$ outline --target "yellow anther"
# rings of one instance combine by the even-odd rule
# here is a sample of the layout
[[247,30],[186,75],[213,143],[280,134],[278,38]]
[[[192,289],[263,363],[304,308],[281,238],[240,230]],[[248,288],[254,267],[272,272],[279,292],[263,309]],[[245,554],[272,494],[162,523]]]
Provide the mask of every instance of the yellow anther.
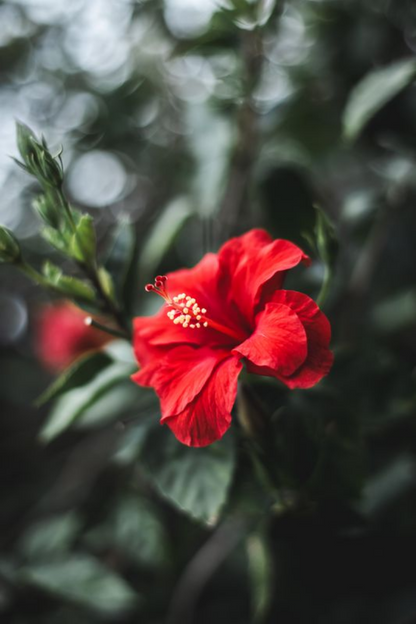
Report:
[[172,299],[167,299],[167,303],[171,308],[167,313],[168,318],[176,325],[181,325],[185,328],[197,329],[208,326],[208,322],[199,322],[204,320],[203,316],[200,314],[208,312],[205,308],[201,309],[194,298],[184,293],[176,294]]
[[208,311],[204,308],[201,309],[202,314],[206,314],[207,312]]
[[174,324],[182,324],[185,320],[185,316],[181,314],[177,317],[173,319]]

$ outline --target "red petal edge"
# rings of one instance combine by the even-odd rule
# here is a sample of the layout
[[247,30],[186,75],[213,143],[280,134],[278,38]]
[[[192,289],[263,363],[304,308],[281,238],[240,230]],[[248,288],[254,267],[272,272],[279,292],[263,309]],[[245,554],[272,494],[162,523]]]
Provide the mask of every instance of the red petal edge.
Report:
[[249,365],[247,370],[255,374],[270,376],[275,376],[291,389],[299,388],[306,389],[315,385],[325,376],[329,373],[333,363],[333,355],[329,348],[331,336],[331,328],[328,319],[313,300],[306,295],[294,291],[280,290],[274,294],[273,301],[287,305],[297,314],[305,329],[308,342],[308,354],[304,363],[291,376],[284,376],[269,368]]
[[268,303],[263,311],[256,316],[256,328],[250,337],[233,351],[238,353],[257,366],[266,366],[283,375],[288,376],[295,372],[304,362],[308,354],[306,333],[302,323],[296,313],[286,305],[278,303]]
[[231,411],[235,400],[237,389],[237,379],[242,367],[241,363],[237,357],[231,355],[218,364],[208,381],[202,390],[188,406],[180,413],[174,416],[164,416],[161,422],[168,425],[178,440],[187,446],[200,447],[209,445],[222,437],[231,424]]
[[228,354],[211,349],[207,347],[196,349],[185,345],[172,348],[165,357],[155,358],[148,364],[132,376],[133,381],[142,386],[153,387],[160,399],[162,416],[167,417],[173,416],[183,411],[188,404],[198,395],[207,382],[218,362]]
[[235,301],[247,320],[252,321],[257,310],[263,290],[266,289],[268,294],[281,287],[287,271],[302,262],[309,265],[310,259],[301,249],[289,241],[281,239],[273,240],[268,233],[260,229],[254,229],[239,237],[229,240],[218,252],[220,286],[223,293],[227,298]]

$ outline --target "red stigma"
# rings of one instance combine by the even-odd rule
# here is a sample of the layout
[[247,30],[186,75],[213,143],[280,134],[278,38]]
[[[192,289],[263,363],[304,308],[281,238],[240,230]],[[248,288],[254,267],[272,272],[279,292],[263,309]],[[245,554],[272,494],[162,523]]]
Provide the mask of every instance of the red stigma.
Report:
[[162,297],[166,302],[170,303],[170,299],[165,287],[165,284],[167,280],[167,276],[160,276],[160,275],[155,278],[154,284],[147,284],[145,287],[146,292],[154,292]]

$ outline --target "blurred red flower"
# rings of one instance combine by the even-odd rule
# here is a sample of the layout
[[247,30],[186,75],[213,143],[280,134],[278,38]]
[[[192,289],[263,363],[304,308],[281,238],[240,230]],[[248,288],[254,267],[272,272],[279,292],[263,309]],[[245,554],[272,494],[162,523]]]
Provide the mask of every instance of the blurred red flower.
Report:
[[222,437],[231,424],[231,411],[236,397],[237,379],[244,361],[249,372],[275,377],[291,388],[310,388],[329,372],[334,358],[329,348],[331,331],[329,322],[313,300],[302,293],[281,289],[287,271],[302,262],[309,265],[309,259],[300,248],[286,240],[273,240],[264,230],[252,230],[246,234],[228,241],[217,254],[209,253],[192,269],[184,269],[156,278],[155,284],[146,286],[146,291],[155,291],[166,303],[154,317],[137,317],[134,322],[134,349],[141,368],[132,378],[139,385],[153,387],[160,398],[162,417],[161,422],[167,424],[181,443],[192,446],[205,446]]
[[65,368],[87,352],[98,349],[109,341],[111,337],[93,327],[86,325],[84,321],[88,315],[66,300],[45,306],[40,310],[36,323],[36,334],[35,347],[39,358],[46,368],[54,372],[59,372]]

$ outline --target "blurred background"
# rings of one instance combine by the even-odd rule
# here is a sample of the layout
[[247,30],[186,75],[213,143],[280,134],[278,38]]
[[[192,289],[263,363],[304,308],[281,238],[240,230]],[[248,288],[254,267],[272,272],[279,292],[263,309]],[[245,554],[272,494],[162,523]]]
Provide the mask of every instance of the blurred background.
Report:
[[[49,296],[10,266],[0,266],[0,489],[0,621],[5,624],[35,624],[277,622],[284,624],[416,623],[416,419],[415,357],[416,353],[416,84],[416,4],[411,0],[0,0],[0,223],[13,230],[30,262],[39,266],[52,252],[39,235],[41,225],[30,204],[38,188],[9,156],[17,156],[15,119],[43,134],[54,152],[62,145],[68,195],[73,203],[94,216],[100,250],[104,255],[119,225],[128,222],[137,234],[137,274],[131,288],[135,314],[150,313],[156,302],[142,294],[144,284],[158,273],[195,264],[204,252],[217,249],[227,238],[253,227],[265,227],[273,236],[294,240],[316,259],[311,269],[296,270],[287,285],[317,297],[326,265],[311,246],[318,204],[335,227],[330,262],[333,279],[324,309],[333,324],[334,369],[324,382],[307,393],[261,385],[263,403],[275,419],[275,461],[282,476],[281,505],[270,506],[269,496],[260,489],[242,441],[231,432],[220,453],[187,454],[186,466],[174,440],[158,441],[158,406],[151,392],[142,392],[127,379],[96,393],[73,426],[47,444],[38,437],[52,410],[63,412],[75,397],[36,409],[33,403],[54,377],[38,360],[37,315]],[[195,468],[208,485],[209,498],[195,504],[192,477]],[[129,348],[113,343],[118,360],[131,367]]]

